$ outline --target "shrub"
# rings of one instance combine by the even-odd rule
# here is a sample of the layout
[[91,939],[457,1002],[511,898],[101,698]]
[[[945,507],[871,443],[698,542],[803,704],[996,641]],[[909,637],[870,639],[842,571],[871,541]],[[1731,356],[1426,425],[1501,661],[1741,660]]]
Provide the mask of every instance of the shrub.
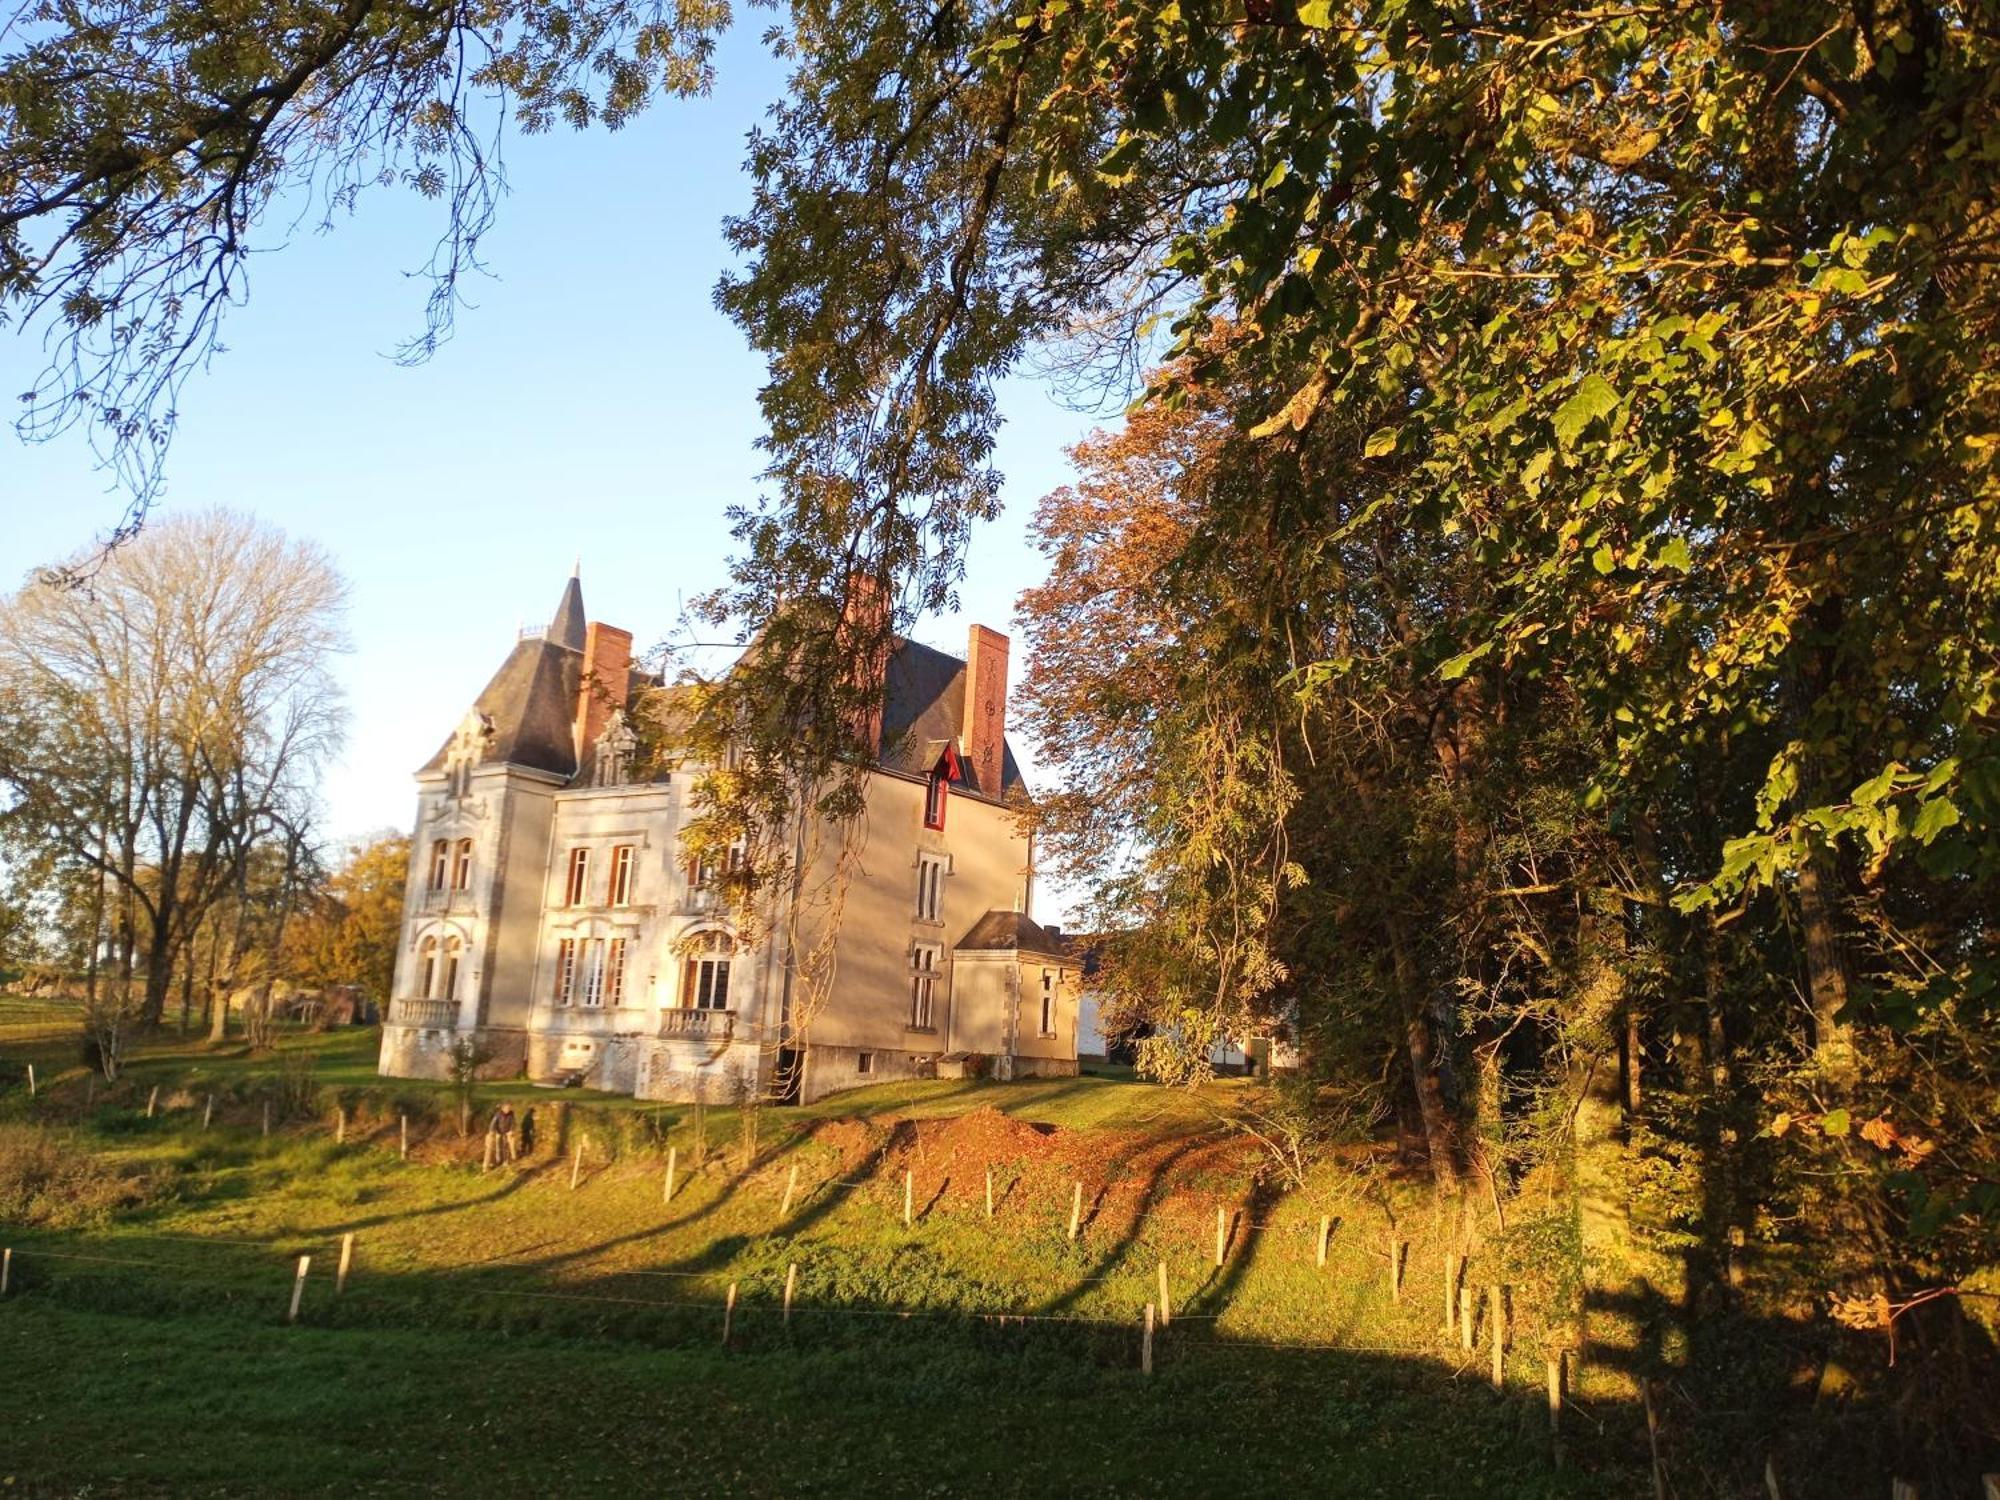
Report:
[[92,1227],[103,1223],[117,1210],[142,1204],[150,1194],[146,1179],[120,1173],[93,1154],[75,1145],[68,1134],[39,1126],[0,1125],[0,1221],[54,1228]]

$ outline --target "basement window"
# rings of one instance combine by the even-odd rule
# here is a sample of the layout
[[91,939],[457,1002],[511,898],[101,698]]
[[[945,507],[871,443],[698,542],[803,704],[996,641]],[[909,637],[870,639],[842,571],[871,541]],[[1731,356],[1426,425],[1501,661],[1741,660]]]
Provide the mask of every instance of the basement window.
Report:
[[858,1075],[869,1075],[873,1073],[874,1058],[872,1052],[862,1052],[857,1054],[856,1063],[856,1071]]

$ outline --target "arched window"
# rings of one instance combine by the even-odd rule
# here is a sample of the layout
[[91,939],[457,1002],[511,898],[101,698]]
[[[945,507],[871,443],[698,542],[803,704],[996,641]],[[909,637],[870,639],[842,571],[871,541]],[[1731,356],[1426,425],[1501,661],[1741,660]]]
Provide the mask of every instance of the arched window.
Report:
[[433,995],[437,972],[438,944],[435,937],[424,939],[420,946],[420,982],[418,988],[418,996],[427,998]]
[[689,954],[684,965],[681,1004],[686,1009],[723,1010],[728,1008],[730,972],[734,948],[733,940],[725,933],[707,933]]
[[432,843],[428,888],[435,892],[446,888],[449,859],[449,843],[444,840],[437,840]]
[[463,948],[462,940],[454,936],[446,941],[442,984],[437,998],[449,1000],[456,999],[456,988]]
[[469,888],[473,846],[471,838],[463,838],[458,841],[455,847],[451,882],[453,890],[465,890]]

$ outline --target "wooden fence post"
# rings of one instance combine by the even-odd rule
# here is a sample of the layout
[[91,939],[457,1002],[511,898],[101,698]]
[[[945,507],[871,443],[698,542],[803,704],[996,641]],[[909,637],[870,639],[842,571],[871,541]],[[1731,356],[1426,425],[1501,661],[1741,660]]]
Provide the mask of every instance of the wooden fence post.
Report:
[[297,1263],[294,1285],[288,1315],[288,1323],[296,1323],[299,1315],[304,1286],[308,1275],[311,1259],[311,1255],[301,1255]]
[[212,1091],[207,1097],[203,1118],[202,1127],[205,1131],[210,1128],[214,1106],[215,1097]]
[[797,1262],[790,1262],[788,1266],[784,1290],[783,1309],[783,1318],[785,1325],[789,1324],[795,1292],[797,1275]]
[[1215,1263],[1219,1268],[1224,1262],[1228,1228],[1228,1217],[1227,1210],[1219,1205],[1217,1209],[1216,1241],[1215,1246]]
[[795,1162],[790,1169],[780,1212],[781,1219],[789,1216],[797,1184],[798,1168]]
[[354,1241],[355,1236],[351,1231],[342,1234],[336,1279],[336,1295],[343,1294],[351,1267]]
[[4,1297],[7,1293],[11,1279],[11,1270],[12,1250],[10,1246],[0,1251],[0,1297]]
[[677,1148],[670,1147],[663,1188],[663,1205],[670,1202],[674,1192],[677,1163]]
[[407,1162],[408,1148],[408,1125],[406,1113],[399,1113],[399,1160]]
[[580,1134],[573,1156],[572,1172],[570,1182],[570,1190],[574,1191],[577,1187],[580,1174],[581,1159],[584,1148],[588,1141],[587,1135]]
[[30,1062],[27,1066],[27,1078],[28,1088],[31,1099],[36,1096],[37,1088],[34,1065]]
[[913,1169],[906,1169],[905,1177],[903,1207],[903,1221],[906,1228],[913,1226]]
[[1392,1233],[1388,1238],[1389,1280],[1392,1303],[1400,1303],[1403,1246],[1404,1242]]
[[1444,1257],[1444,1294],[1443,1298],[1444,1322],[1444,1332],[1448,1340],[1454,1330],[1456,1321],[1457,1293],[1459,1278],[1459,1258],[1455,1252],[1447,1250]]
[[985,1171],[985,1207],[986,1217],[990,1220],[994,1214],[994,1202],[992,1170],[989,1164]]
[[1564,1352],[1560,1349],[1551,1349],[1547,1355],[1547,1409],[1554,1465],[1560,1469],[1562,1461],[1560,1426],[1564,1379]]
[[266,1099],[262,1104],[262,1126],[261,1130],[262,1136],[268,1138],[270,1131],[270,1102]]
[[1490,1285],[1489,1290],[1489,1332],[1491,1347],[1491,1382],[1495,1390],[1504,1390],[1504,1358],[1505,1342],[1504,1289],[1498,1285]]
[[345,1104],[337,1105],[336,1116],[336,1145],[344,1145],[347,1123],[347,1110]]
[[1322,1216],[1319,1226],[1316,1255],[1316,1268],[1324,1269],[1327,1259],[1331,1229],[1331,1216]]
[[1641,1377],[1640,1384],[1646,1422],[1653,1487],[1655,1500],[1668,1500],[1664,1473],[1659,1452],[1657,1412],[1654,1401],[1650,1378]]
[[490,1171],[496,1154],[497,1134],[490,1129],[485,1138],[482,1166],[482,1172]]
[[1462,1351],[1471,1352],[1476,1348],[1474,1334],[1476,1317],[1474,1292],[1470,1286],[1460,1285],[1459,1292],[1460,1338]]
[[159,1092],[159,1085],[154,1085],[150,1091],[146,1113],[148,1119],[154,1118],[155,1114]]
[[1155,1305],[1148,1301],[1144,1311],[1141,1357],[1142,1372],[1144,1375],[1151,1376],[1153,1372],[1153,1353],[1155,1318]]
[[1072,1243],[1079,1237],[1082,1200],[1082,1187],[1080,1181],[1074,1183],[1072,1207],[1069,1223],[1067,1237]]
[[738,1284],[732,1280],[728,1287],[725,1304],[725,1312],[722,1335],[722,1342],[725,1347],[729,1344],[733,1319],[738,1293]]
[[1158,1266],[1159,1308],[1160,1323],[1163,1328],[1169,1326],[1171,1321],[1171,1305],[1169,1293],[1169,1279],[1167,1262],[1162,1260]]

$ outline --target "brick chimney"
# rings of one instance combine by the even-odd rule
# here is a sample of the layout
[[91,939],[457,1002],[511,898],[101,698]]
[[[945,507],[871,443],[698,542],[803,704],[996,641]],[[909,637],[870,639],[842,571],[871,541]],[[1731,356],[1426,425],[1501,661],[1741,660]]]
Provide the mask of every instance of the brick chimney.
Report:
[[1002,792],[1005,751],[1005,709],[1008,680],[1009,637],[982,625],[975,624],[970,627],[966,661],[965,696],[961,738],[965,761],[977,791],[986,796],[998,798]]
[[585,630],[582,667],[573,722],[578,769],[586,770],[598,737],[613,710],[625,706],[628,696],[632,638],[631,633],[593,620]]
[[871,757],[880,755],[884,704],[883,699],[887,661],[894,644],[890,609],[878,580],[873,575],[857,572],[848,577],[838,644],[854,665],[853,686],[872,695],[868,707],[857,716],[853,729]]

